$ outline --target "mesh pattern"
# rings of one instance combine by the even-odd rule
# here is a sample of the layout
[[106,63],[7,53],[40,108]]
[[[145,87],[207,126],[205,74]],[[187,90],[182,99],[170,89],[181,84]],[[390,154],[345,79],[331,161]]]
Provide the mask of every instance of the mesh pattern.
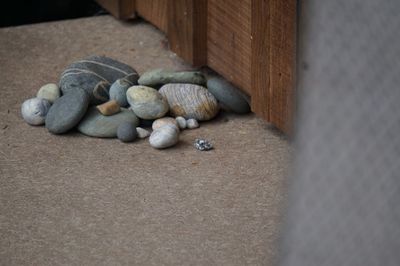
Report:
[[311,0],[302,2],[300,22],[299,68],[298,73],[299,104],[296,142],[297,146],[294,168],[290,180],[289,199],[287,221],[283,233],[281,266],[300,266],[349,265],[353,266],[384,265],[400,265],[400,62],[400,2],[396,0],[375,1],[371,0],[346,0],[332,1]]

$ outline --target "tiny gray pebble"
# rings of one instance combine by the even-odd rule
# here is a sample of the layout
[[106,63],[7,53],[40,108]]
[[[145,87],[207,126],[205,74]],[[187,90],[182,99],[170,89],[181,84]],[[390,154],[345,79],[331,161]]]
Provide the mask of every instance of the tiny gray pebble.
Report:
[[117,138],[123,142],[131,142],[137,138],[138,134],[136,129],[135,124],[127,122],[123,122],[118,126],[117,133]]

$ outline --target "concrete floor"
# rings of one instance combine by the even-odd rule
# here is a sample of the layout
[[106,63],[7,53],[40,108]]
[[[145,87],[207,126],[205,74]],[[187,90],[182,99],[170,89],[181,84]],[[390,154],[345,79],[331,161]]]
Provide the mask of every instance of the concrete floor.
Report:
[[[108,16],[97,17],[0,29],[0,265],[271,265],[274,259],[284,195],[283,184],[286,166],[288,162],[289,144],[282,135],[253,115],[221,114],[216,120],[201,124],[201,129],[182,132],[180,144],[173,148],[161,151],[152,149],[146,139],[127,145],[113,139],[98,139],[86,137],[76,132],[60,136],[50,135],[44,127],[32,127],[23,122],[20,113],[20,105],[27,98],[33,97],[40,86],[50,82],[58,82],[59,75],[70,62],[92,54],[105,55],[132,65],[140,72],[153,68],[189,69],[184,63],[166,48],[165,36],[152,26],[143,22],[123,23]],[[216,150],[200,153],[191,146],[197,136],[212,140]]]

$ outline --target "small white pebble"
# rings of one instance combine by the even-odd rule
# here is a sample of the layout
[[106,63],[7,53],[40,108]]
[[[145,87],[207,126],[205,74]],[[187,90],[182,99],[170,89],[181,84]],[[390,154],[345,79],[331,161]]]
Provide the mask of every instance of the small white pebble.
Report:
[[136,130],[139,138],[143,139],[148,137],[149,135],[150,137],[150,132],[147,130],[140,127],[137,127]]
[[184,117],[180,116],[179,116],[175,118],[178,125],[180,129],[185,129],[187,127],[187,123]]
[[187,122],[187,128],[190,129],[194,129],[199,127],[199,124],[197,120],[195,119],[189,119],[185,122]]
[[61,96],[61,93],[59,87],[56,85],[58,84],[50,83],[41,87],[37,93],[37,97],[40,98],[48,100],[51,104]]
[[23,118],[28,124],[33,125],[41,125],[45,123],[45,119],[48,112],[51,106],[50,102],[45,99],[39,98],[32,98],[23,102],[22,106],[21,107],[21,113],[23,117]]

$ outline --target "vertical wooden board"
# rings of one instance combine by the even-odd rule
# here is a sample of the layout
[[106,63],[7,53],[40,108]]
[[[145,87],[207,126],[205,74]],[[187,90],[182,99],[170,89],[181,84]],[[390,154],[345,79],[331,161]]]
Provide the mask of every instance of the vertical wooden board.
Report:
[[207,20],[207,0],[170,0],[168,6],[168,37],[170,45],[170,48],[182,58],[195,66],[205,65],[207,61],[206,53],[207,55],[207,32],[206,28]]
[[250,94],[251,90],[251,0],[236,1],[224,0],[208,0],[207,38],[207,65],[222,75],[228,80],[246,92]]
[[296,0],[281,1],[279,0],[270,0],[270,59],[270,105],[269,103],[270,114],[269,121],[275,125],[283,131],[289,134],[291,133],[293,124],[293,114],[295,106],[294,95],[295,97],[295,63],[296,35]]
[[127,19],[134,18],[135,16],[135,0],[96,0],[96,2],[100,4],[100,5],[114,16],[117,18],[122,19]]
[[252,0],[252,66],[252,111],[268,121],[272,123],[284,132],[290,134],[292,127],[292,119],[295,105],[294,96],[295,91],[294,82],[295,68],[296,20],[296,0],[281,1],[279,0]]
[[251,107],[252,111],[268,121],[270,121],[270,102],[269,104],[270,96],[270,55],[270,30],[269,26],[270,21],[269,6],[269,0],[252,0],[251,38],[252,39],[251,48],[252,52],[251,57],[251,97],[252,95]]
[[168,0],[136,0],[136,10],[139,16],[143,17],[145,19],[150,22],[164,32],[167,32],[168,26],[167,14]]
[[135,18],[135,1],[137,0],[119,0],[120,6],[119,14],[121,19],[130,19]]

